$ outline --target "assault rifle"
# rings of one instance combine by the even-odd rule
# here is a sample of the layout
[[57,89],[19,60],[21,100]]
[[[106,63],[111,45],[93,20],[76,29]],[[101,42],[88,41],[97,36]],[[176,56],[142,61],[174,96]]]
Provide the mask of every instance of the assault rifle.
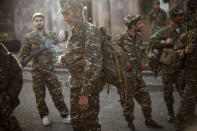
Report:
[[45,51],[49,49],[54,48],[52,47],[60,42],[59,39],[54,39],[56,40],[50,40],[52,41],[46,40],[45,44],[41,47],[32,52],[31,54],[24,59],[21,63],[21,64],[24,68],[30,60],[31,61],[32,58],[36,58],[37,57]]

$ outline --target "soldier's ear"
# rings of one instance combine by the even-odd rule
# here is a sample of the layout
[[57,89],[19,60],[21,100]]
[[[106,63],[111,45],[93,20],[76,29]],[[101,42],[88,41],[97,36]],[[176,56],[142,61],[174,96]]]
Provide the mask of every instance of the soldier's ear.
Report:
[[76,13],[77,16],[80,17],[82,16],[82,10],[79,8],[77,8],[75,13]]

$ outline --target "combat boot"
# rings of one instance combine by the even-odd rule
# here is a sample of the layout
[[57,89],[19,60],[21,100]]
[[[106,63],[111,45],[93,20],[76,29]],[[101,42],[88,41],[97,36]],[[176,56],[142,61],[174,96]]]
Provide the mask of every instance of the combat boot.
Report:
[[171,104],[167,104],[168,114],[168,118],[167,116],[168,123],[174,123],[174,112],[173,105]]
[[130,130],[131,131],[136,131],[135,128],[134,124],[132,123],[131,122],[128,126]]
[[151,120],[146,120],[145,123],[146,126],[154,128],[162,128],[164,127],[156,122],[157,121]]

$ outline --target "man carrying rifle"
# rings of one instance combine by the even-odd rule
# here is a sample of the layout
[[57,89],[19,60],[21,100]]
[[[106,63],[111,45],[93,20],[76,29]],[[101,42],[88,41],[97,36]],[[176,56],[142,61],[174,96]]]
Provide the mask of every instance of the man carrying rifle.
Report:
[[[35,94],[37,106],[42,122],[43,125],[49,125],[50,123],[48,116],[49,112],[47,106],[45,102],[46,88],[47,87],[52,97],[52,99],[61,116],[63,120],[63,123],[70,123],[70,119],[69,112],[65,104],[63,96],[61,90],[61,85],[56,75],[55,74],[53,63],[53,55],[51,51],[50,50],[46,50],[43,52],[38,56],[33,58],[32,63],[32,68],[31,73],[32,71],[33,85],[33,90]],[[44,28],[45,22],[45,18],[43,14],[41,13],[35,13],[32,18],[32,21],[35,28],[36,29],[27,34],[25,40],[24,45],[21,49],[19,55],[20,63],[21,61],[22,64],[26,57],[28,57],[31,53],[32,52],[38,49],[44,45],[47,40],[53,40],[57,38],[57,36],[55,33],[46,31]]]
[[173,85],[174,83],[180,95],[183,90],[184,85],[180,83],[182,83],[182,71],[179,67],[176,62],[173,62],[170,52],[176,48],[177,39],[179,38],[181,34],[185,32],[185,29],[183,25],[184,19],[184,12],[180,9],[176,7],[170,10],[170,15],[172,22],[171,24],[161,29],[153,35],[151,36],[150,41],[150,46],[154,49],[158,50],[162,52],[159,62],[161,63],[161,67],[160,67],[162,74],[162,78],[164,89],[164,100],[165,100],[168,111],[168,117],[167,119],[170,124],[174,121],[174,112],[173,105],[174,101],[173,96]]
[[135,131],[134,122],[133,124],[134,117],[134,113],[133,115],[134,110],[134,106],[133,95],[135,99],[140,105],[141,105],[143,114],[145,118],[145,125],[150,127],[157,128],[161,128],[163,127],[156,122],[152,119],[151,111],[152,112],[150,96],[148,92],[145,87],[145,82],[143,81],[141,71],[144,70],[145,66],[144,64],[145,52],[142,46],[142,38],[140,32],[142,31],[143,25],[141,16],[132,14],[129,14],[125,19],[124,17],[124,22],[125,24],[128,28],[127,32],[123,34],[121,34],[114,38],[114,42],[116,43],[128,54],[129,58],[128,66],[127,70],[128,86],[128,90],[122,89],[122,86],[120,89],[120,95],[123,96],[127,95],[127,99],[122,99],[122,104],[125,118],[129,124],[130,125],[128,125],[131,131]]
[[20,102],[18,96],[22,88],[23,81],[22,74],[22,70],[18,63],[16,59],[13,55],[9,53],[5,46],[2,44],[0,44],[0,128],[6,129],[4,130],[7,131],[22,131],[17,121],[17,120],[13,114],[14,109],[18,106]]

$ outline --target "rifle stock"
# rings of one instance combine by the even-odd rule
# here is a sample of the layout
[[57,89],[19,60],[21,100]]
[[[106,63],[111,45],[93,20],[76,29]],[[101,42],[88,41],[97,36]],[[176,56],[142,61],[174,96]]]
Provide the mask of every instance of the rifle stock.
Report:
[[60,41],[57,39],[56,39],[48,43],[47,41],[42,47],[41,47],[32,52],[31,54],[24,59],[21,63],[21,64],[24,68],[30,60],[31,61],[32,58],[36,58],[37,57],[44,52],[44,51],[49,49],[50,47],[50,45],[55,45],[59,43]]

